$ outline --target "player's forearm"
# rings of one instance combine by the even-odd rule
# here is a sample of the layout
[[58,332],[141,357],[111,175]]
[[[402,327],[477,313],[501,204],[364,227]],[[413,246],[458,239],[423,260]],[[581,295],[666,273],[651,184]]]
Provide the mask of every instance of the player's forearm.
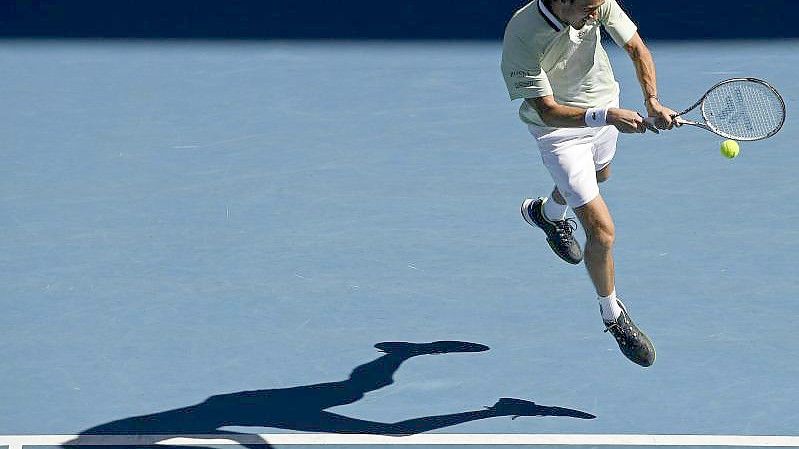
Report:
[[637,34],[636,34],[627,45],[626,49],[634,65],[639,83],[641,87],[644,99],[647,103],[653,100],[657,100],[658,95],[656,70],[654,60],[649,50]]
[[526,102],[537,111],[542,120],[547,126],[563,128],[574,128],[586,126],[585,119],[586,109],[553,103],[543,103],[539,101],[538,103],[533,99],[527,99]]
[[618,108],[604,108],[598,107],[587,109],[563,105],[556,102],[552,96],[524,100],[534,108],[547,126],[559,128],[598,127],[613,125],[621,132],[629,133],[636,132],[644,132],[646,128],[642,117],[635,111]]
[[677,114],[672,110],[662,105],[658,97],[656,70],[654,60],[650,52],[638,34],[636,32],[633,37],[625,44],[625,48],[633,62],[642,91],[644,97],[644,101],[648,116],[655,118],[654,123],[657,128],[662,129],[671,129],[673,125],[672,118]]

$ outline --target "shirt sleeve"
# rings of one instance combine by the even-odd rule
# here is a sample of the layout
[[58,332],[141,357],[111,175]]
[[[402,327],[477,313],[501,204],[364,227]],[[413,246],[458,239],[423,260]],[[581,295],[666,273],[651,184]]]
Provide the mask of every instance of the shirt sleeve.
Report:
[[503,75],[511,100],[522,98],[534,98],[552,95],[552,90],[549,80],[540,63],[541,55],[536,51],[528,47],[518,36],[506,33],[503,43],[503,47],[501,67]]
[[615,42],[619,47],[623,47],[633,36],[637,31],[637,27],[621,7],[616,0],[607,0],[600,9],[600,15],[599,20]]

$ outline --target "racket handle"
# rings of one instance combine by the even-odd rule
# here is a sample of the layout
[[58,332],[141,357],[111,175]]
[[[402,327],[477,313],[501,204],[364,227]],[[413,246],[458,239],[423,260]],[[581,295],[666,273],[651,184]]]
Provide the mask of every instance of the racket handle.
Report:
[[674,124],[674,126],[679,127],[685,124],[688,124],[692,123],[682,118],[678,115],[676,114],[671,116],[673,120]]
[[653,117],[645,117],[641,116],[645,125],[647,129],[655,133],[655,134],[659,134],[659,129],[655,126]]

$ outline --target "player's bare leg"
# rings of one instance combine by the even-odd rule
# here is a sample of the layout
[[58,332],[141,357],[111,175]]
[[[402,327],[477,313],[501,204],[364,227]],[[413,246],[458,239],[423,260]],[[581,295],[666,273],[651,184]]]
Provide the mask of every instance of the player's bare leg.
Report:
[[[607,331],[613,335],[624,355],[633,362],[643,366],[650,366],[655,360],[655,349],[648,337],[634,324],[621,301],[615,297],[615,269],[613,255],[613,247],[615,240],[615,227],[609,209],[600,194],[595,199],[584,205],[574,209],[575,213],[580,221],[586,234],[586,242],[584,252],[584,261],[588,272],[600,300],[600,308]],[[606,307],[602,307],[603,301]]]
[[609,296],[615,288],[615,273],[612,253],[615,236],[615,227],[608,208],[600,194],[595,199],[584,205],[574,209],[575,213],[580,221],[586,234],[586,241],[584,249],[584,262],[590,277],[599,296]]
[[[609,296],[615,289],[615,267],[612,252],[615,239],[615,227],[608,208],[601,195],[585,205],[577,208],[575,212],[586,233],[586,243],[584,251],[585,264],[597,292],[598,296]],[[610,163],[596,173],[597,182],[602,183],[610,177]],[[565,200],[555,186],[553,193],[553,199],[560,204],[565,204]]]

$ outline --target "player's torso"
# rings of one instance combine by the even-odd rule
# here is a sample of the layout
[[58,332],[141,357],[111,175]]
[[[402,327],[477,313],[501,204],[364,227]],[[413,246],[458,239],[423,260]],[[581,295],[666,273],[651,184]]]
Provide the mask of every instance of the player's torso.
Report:
[[618,97],[618,87],[607,54],[601,44],[600,23],[588,24],[579,30],[568,26],[562,31],[554,35],[545,45],[541,60],[541,67],[547,74],[556,99],[561,104],[584,107],[598,106],[597,102],[608,102]]

